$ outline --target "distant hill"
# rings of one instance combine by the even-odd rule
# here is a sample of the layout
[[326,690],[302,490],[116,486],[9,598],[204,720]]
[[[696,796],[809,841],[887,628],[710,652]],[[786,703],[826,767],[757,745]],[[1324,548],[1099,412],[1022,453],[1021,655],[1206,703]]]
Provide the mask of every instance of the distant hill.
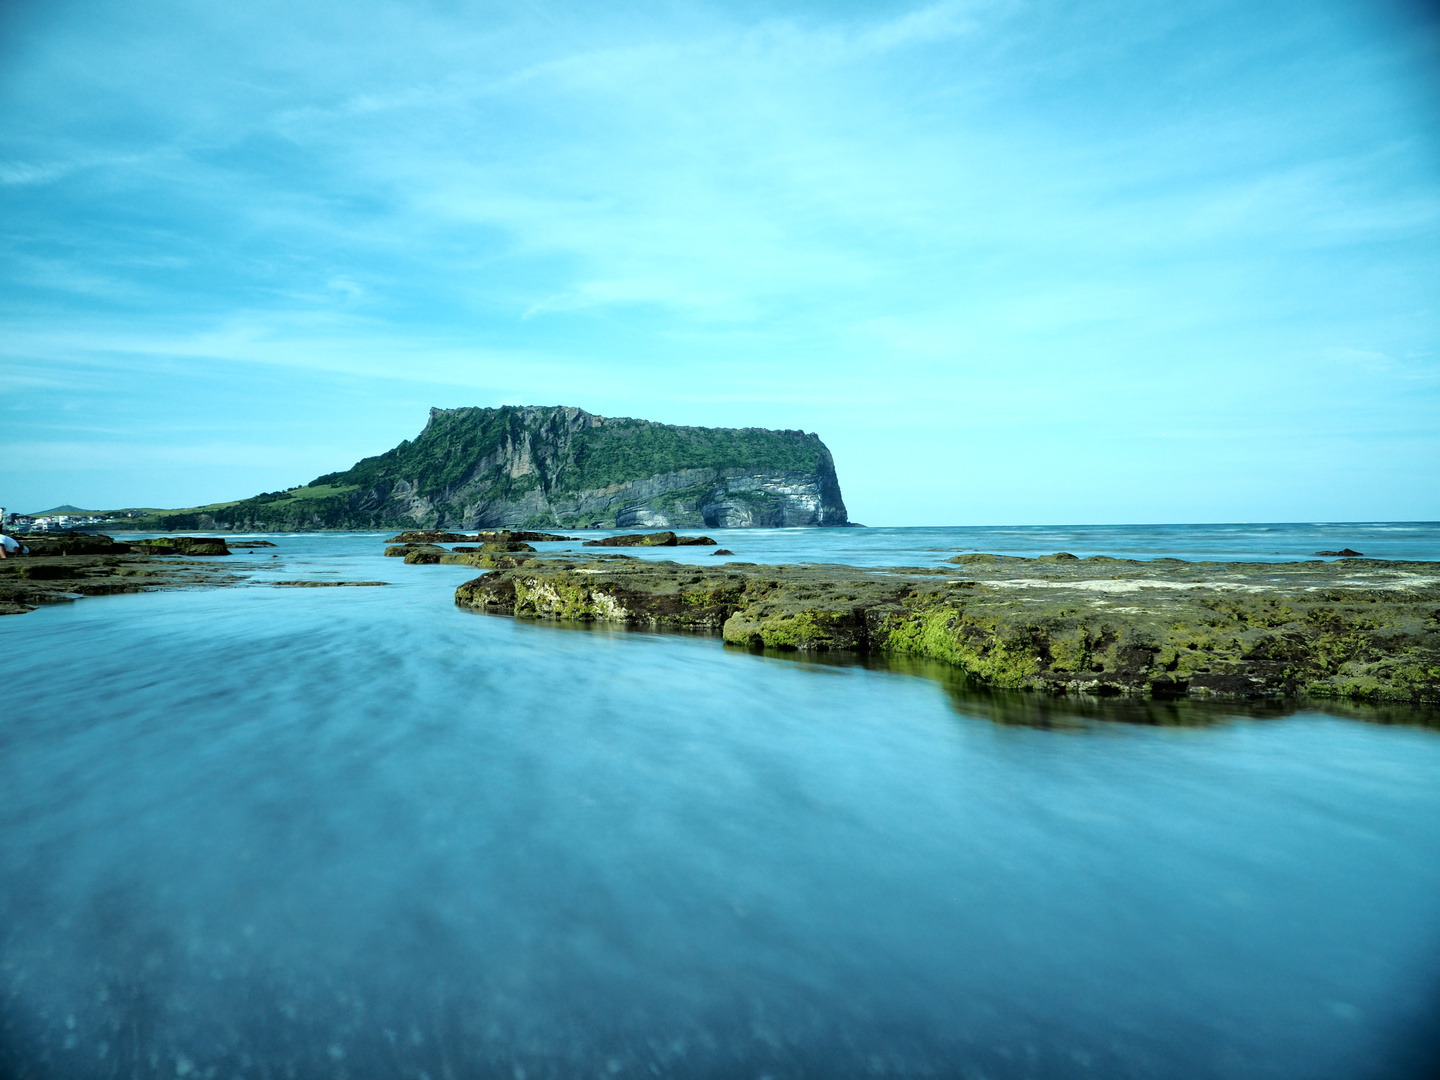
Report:
[[573,407],[508,406],[497,408],[432,409],[428,423],[415,440],[289,491],[267,493],[236,502],[153,514],[109,526],[130,529],[259,531],[390,528],[470,529],[510,525],[528,528],[837,526],[849,523],[831,456],[817,435],[797,431],[684,427],[634,419],[601,417]]
[[74,516],[88,516],[102,513],[101,511],[87,510],[66,504],[48,510],[44,510],[24,515],[30,517],[38,517],[59,515]]

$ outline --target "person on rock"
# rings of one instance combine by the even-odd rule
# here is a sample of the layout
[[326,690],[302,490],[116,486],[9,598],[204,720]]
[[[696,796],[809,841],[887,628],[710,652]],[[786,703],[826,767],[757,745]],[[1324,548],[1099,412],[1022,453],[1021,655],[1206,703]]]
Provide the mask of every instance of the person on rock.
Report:
[[28,548],[22,545],[14,538],[8,534],[0,533],[0,559],[9,558],[12,554],[16,555],[28,553]]

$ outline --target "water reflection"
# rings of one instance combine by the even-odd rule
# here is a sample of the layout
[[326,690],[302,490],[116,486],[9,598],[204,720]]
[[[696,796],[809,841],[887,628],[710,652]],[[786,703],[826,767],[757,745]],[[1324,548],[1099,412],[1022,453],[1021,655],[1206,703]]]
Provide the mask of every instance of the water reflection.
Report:
[[819,668],[861,668],[870,671],[924,678],[941,686],[955,712],[1000,724],[1050,729],[1087,730],[1096,722],[1172,727],[1205,727],[1245,719],[1281,718],[1303,712],[1320,713],[1369,723],[1440,728],[1440,708],[1424,705],[1347,702],[1318,699],[1242,701],[1232,702],[1139,698],[1077,694],[1059,695],[992,688],[980,684],[952,665],[924,658],[887,654],[804,653],[792,650],[754,649],[745,651],[773,660]]

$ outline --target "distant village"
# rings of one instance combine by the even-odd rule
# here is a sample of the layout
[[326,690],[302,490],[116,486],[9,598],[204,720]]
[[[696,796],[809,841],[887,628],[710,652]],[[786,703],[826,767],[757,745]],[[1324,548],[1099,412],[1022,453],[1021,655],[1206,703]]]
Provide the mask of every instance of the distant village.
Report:
[[82,511],[71,513],[49,513],[37,515],[28,515],[3,512],[3,526],[6,531],[20,533],[62,532],[77,529],[83,529],[106,524],[124,518],[141,516],[139,511],[131,511],[115,514],[98,514]]

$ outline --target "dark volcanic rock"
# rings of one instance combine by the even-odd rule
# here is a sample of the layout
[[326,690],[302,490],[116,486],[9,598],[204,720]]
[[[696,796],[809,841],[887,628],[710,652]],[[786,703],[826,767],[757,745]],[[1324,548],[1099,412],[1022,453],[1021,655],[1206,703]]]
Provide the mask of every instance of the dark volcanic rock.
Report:
[[1347,547],[1338,551],[1319,551],[1314,554],[1322,557],[1363,557],[1362,553],[1353,550]]
[[711,554],[717,556],[733,556],[734,552],[727,549],[720,548]]

